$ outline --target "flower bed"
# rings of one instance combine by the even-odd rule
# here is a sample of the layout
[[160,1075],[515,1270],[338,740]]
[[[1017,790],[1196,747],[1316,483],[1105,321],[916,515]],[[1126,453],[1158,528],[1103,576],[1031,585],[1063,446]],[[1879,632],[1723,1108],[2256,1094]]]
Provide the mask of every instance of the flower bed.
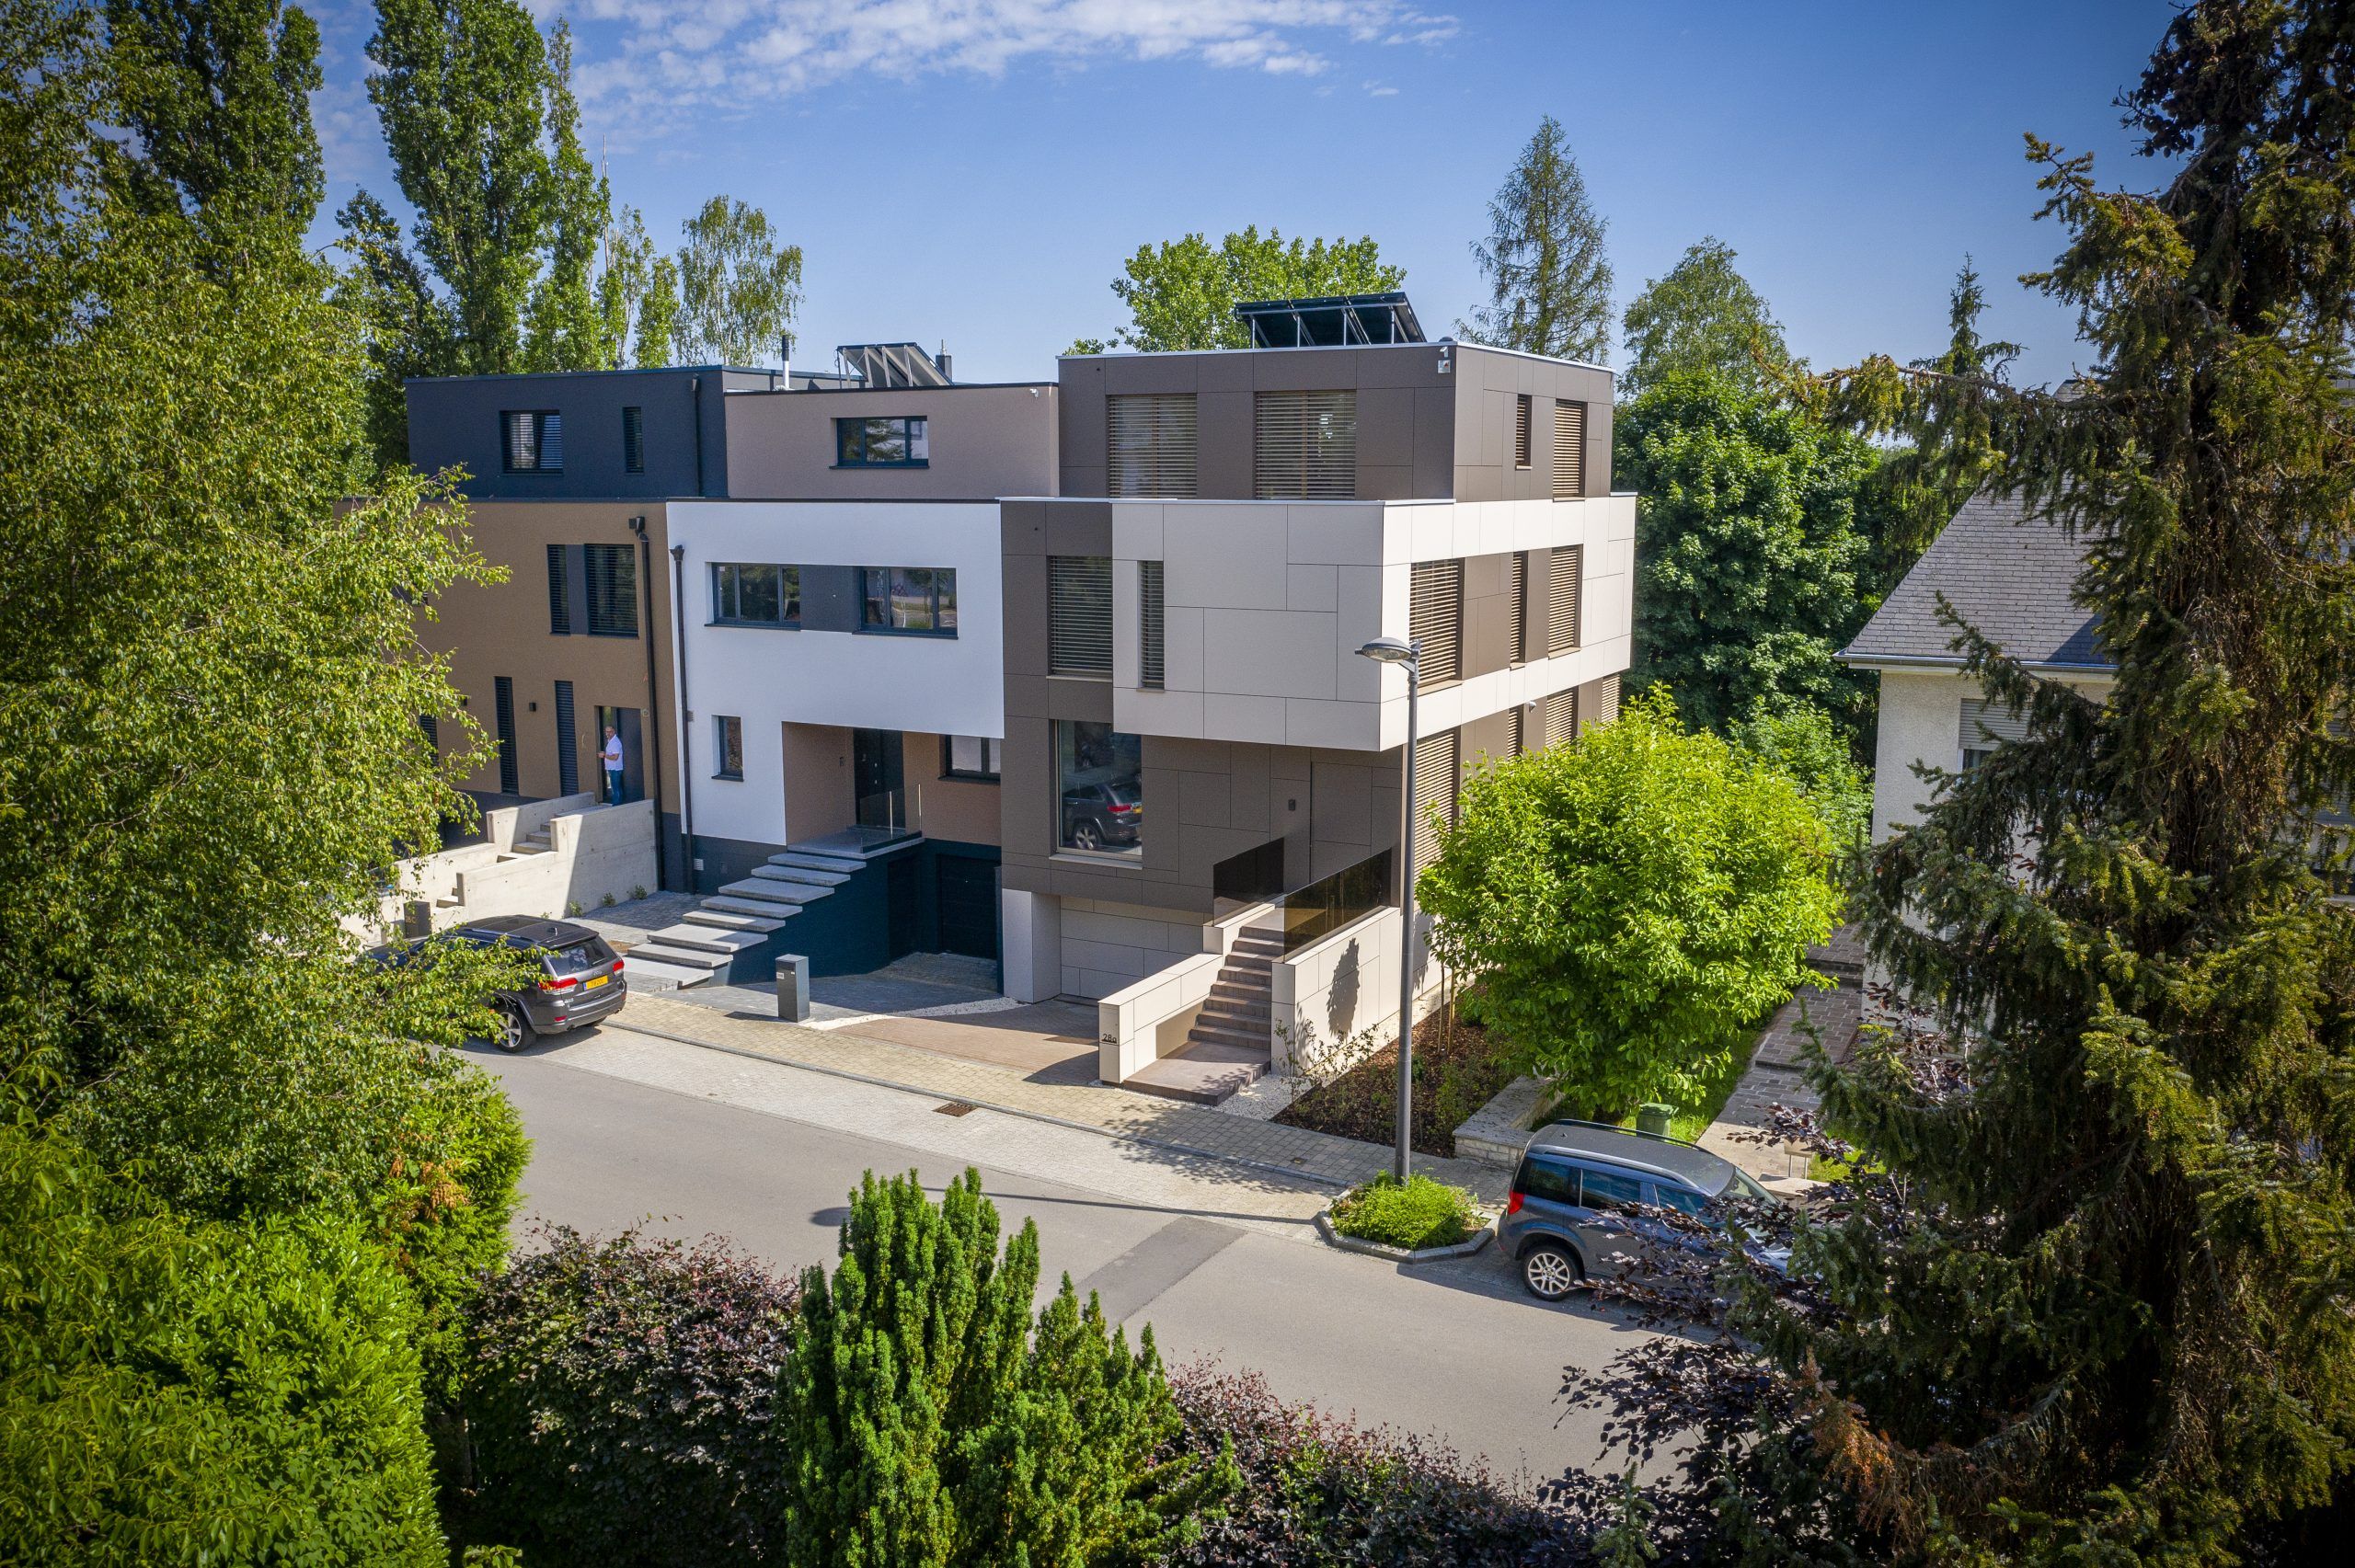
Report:
[[[1454,1009],[1441,1009],[1416,1027],[1412,1146],[1417,1152],[1442,1157],[1454,1157],[1454,1129],[1502,1090],[1516,1075],[1485,1029],[1464,1019]],[[1385,1145],[1395,1143],[1397,1059],[1396,1043],[1372,1053],[1342,1075],[1301,1095],[1274,1118],[1281,1124]]]
[[1333,1203],[1329,1212],[1333,1229],[1341,1235],[1410,1251],[1455,1246],[1468,1241],[1486,1221],[1472,1194],[1416,1173],[1403,1187],[1388,1173],[1350,1190]]

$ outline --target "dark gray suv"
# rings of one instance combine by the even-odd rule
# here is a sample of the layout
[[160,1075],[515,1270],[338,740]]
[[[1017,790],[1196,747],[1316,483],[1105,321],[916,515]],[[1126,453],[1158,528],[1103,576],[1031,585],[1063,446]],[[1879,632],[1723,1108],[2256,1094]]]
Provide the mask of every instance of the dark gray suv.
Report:
[[370,956],[384,964],[400,965],[428,957],[437,944],[457,942],[482,948],[501,946],[538,957],[540,972],[533,987],[497,993],[490,1001],[501,1024],[492,1043],[507,1052],[520,1051],[536,1036],[562,1033],[603,1019],[623,1007],[628,992],[620,957],[604,939],[587,926],[541,917],[504,916],[476,921],[424,940],[373,949]]
[[1517,1261],[1526,1288],[1541,1299],[1557,1301],[1588,1278],[1623,1275],[1660,1260],[1666,1249],[1697,1251],[1715,1247],[1712,1238],[1674,1228],[1644,1209],[1672,1209],[1697,1216],[1718,1196],[1776,1201],[1751,1177],[1719,1157],[1680,1140],[1647,1136],[1605,1124],[1565,1120],[1550,1124],[1534,1134],[1513,1179],[1508,1207],[1497,1229],[1501,1250]]

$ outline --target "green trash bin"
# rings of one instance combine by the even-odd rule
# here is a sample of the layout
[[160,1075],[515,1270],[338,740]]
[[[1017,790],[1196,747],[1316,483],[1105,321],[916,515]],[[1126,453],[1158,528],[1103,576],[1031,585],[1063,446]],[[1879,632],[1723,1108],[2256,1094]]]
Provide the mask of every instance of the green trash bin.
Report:
[[1643,1136],[1665,1139],[1669,1136],[1674,1111],[1672,1106],[1658,1103],[1646,1103],[1637,1108],[1636,1119],[1637,1131]]

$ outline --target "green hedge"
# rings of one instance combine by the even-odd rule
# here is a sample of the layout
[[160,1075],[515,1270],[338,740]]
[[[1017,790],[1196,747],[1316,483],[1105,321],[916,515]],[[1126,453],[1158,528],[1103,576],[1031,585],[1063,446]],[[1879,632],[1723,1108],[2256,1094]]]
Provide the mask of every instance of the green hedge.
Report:
[[1332,1227],[1342,1235],[1409,1250],[1455,1245],[1468,1240],[1484,1223],[1476,1201],[1470,1193],[1417,1173],[1403,1187],[1386,1173],[1341,1196],[1331,1207]]

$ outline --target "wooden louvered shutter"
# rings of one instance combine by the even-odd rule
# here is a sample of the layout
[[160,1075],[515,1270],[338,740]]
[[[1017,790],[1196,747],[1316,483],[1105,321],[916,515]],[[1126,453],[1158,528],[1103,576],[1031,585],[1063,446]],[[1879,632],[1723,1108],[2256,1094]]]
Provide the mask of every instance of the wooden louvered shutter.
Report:
[[1108,493],[1119,498],[1193,498],[1196,494],[1196,399],[1193,394],[1115,395],[1108,398]]
[[1110,678],[1112,664],[1112,625],[1109,558],[1104,557],[1050,556],[1050,674]]
[[1355,498],[1355,391],[1259,392],[1255,400],[1255,496],[1261,499],[1348,499]]
[[1431,827],[1434,812],[1442,830],[1454,826],[1454,810],[1460,784],[1458,731],[1452,729],[1419,738],[1415,750],[1416,786],[1415,820],[1416,841],[1412,874],[1418,876],[1436,858],[1440,836]]
[[1165,686],[1166,621],[1163,561],[1139,561],[1140,611],[1140,687],[1160,690]]
[[1583,555],[1582,544],[1556,548],[1551,555],[1547,612],[1548,631],[1547,647],[1548,656],[1572,651],[1580,647],[1580,620]]
[[1416,563],[1411,567],[1409,635],[1420,647],[1419,661],[1420,685],[1425,691],[1454,683],[1461,678],[1461,632],[1463,617],[1463,561],[1453,560]]
[[1580,498],[1585,495],[1585,440],[1587,406],[1582,402],[1557,401],[1555,407],[1555,435],[1552,477],[1552,497],[1557,500]]
[[1964,751],[1985,751],[2004,743],[2023,740],[2028,737],[2025,715],[2016,717],[2000,703],[1989,703],[1980,699],[1963,699],[1960,704],[1959,743]]
[[1512,614],[1511,663],[1520,665],[1528,661],[1528,611],[1527,589],[1529,559],[1527,552],[1515,552],[1510,556],[1509,574],[1509,601]]

